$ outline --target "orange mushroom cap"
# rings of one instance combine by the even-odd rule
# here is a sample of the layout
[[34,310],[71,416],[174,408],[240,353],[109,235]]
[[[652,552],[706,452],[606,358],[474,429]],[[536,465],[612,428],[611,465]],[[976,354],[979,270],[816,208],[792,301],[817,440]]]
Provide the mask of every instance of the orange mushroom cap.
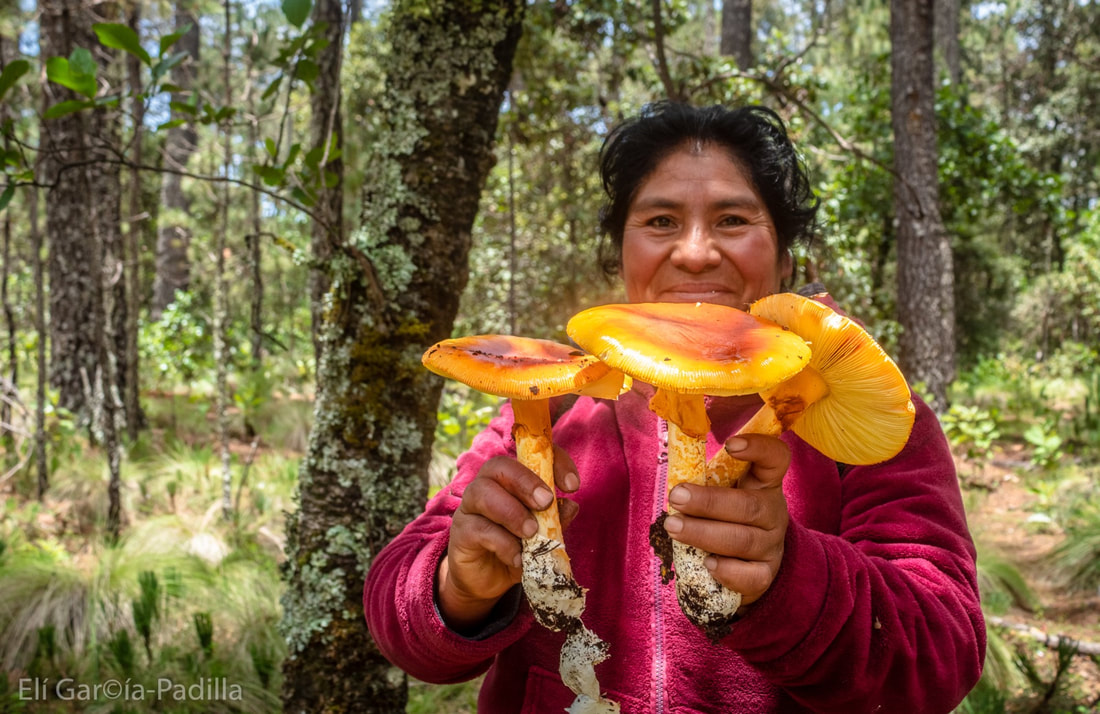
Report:
[[730,307],[706,303],[635,303],[605,305],[584,310],[573,317],[567,325],[567,332],[580,346],[611,366],[635,378],[663,389],[681,394],[731,396],[758,392],[784,381],[804,368],[810,359],[810,350],[802,338],[770,321]]
[[[832,459],[852,465],[877,463],[896,456],[908,439],[916,415],[909,387],[900,370],[879,344],[857,323],[815,300],[792,293],[772,294],[753,303],[749,312],[773,321],[799,335],[811,346],[813,352],[806,374],[816,372],[827,388],[827,394],[806,406],[799,417],[787,426],[808,443]],[[761,395],[778,414],[781,410],[783,385],[774,390],[764,390]]]
[[422,363],[430,370],[442,376],[457,380],[486,393],[517,400],[544,399],[570,393],[576,393],[599,398],[616,398],[623,392],[625,376],[592,356],[571,346],[548,340],[506,335],[479,335],[444,340],[434,345],[423,354]]

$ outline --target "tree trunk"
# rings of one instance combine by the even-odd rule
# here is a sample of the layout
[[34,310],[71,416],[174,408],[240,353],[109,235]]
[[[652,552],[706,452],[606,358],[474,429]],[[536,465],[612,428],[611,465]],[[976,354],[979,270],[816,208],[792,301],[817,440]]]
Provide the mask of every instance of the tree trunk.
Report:
[[[144,426],[144,416],[141,409],[140,400],[138,336],[138,315],[141,304],[141,224],[144,219],[143,210],[141,174],[137,167],[143,164],[143,127],[145,112],[144,99],[139,97],[141,86],[141,64],[136,56],[126,55],[130,87],[134,96],[131,103],[134,123],[134,152],[133,159],[134,165],[130,173],[129,215],[127,219],[127,233],[124,248],[125,304],[124,352],[123,407],[128,435],[131,441],[136,440],[140,429]],[[141,3],[134,3],[129,16],[129,27],[140,36],[141,16]]]
[[[93,246],[87,239],[88,228],[84,202],[88,194],[85,170],[72,168],[81,154],[84,140],[82,117],[78,114],[70,114],[56,119],[43,121],[41,166],[44,182],[51,185],[46,201],[46,224],[50,294],[50,383],[58,392],[61,407],[83,414],[86,406],[84,381],[96,373],[96,343],[90,313],[99,309],[98,278],[91,269]],[[41,5],[41,56],[69,56],[75,46],[91,46],[93,41],[78,0],[52,0]],[[43,84],[45,107],[74,96],[71,92],[49,82]]]
[[947,387],[954,378],[955,366],[953,271],[951,245],[939,211],[936,134],[934,110],[933,9],[931,0],[891,0],[892,84],[892,118],[895,147],[895,173],[894,196],[898,228],[898,315],[902,330],[899,345],[899,364],[913,383],[923,382],[937,412],[947,409]]
[[419,355],[433,342],[449,336],[466,279],[472,226],[484,181],[494,161],[493,146],[499,109],[520,33],[524,2],[479,3],[402,0],[394,5],[389,39],[393,48],[382,60],[388,78],[379,117],[387,126],[376,144],[375,164],[368,169],[360,227],[326,261],[329,288],[318,336],[323,345],[318,367],[314,428],[300,473],[299,510],[290,520],[283,625],[290,652],[284,664],[284,707],[286,711],[405,712],[406,679],[382,657],[368,635],[362,613],[362,584],[369,564],[380,548],[422,509],[441,381],[422,368]]
[[[11,245],[11,216],[12,210],[10,206],[3,212],[3,242],[2,275],[0,279],[0,297],[8,338],[8,364],[10,387],[13,399],[18,397],[18,373],[17,342],[15,317],[8,290],[12,256]],[[0,451],[6,459],[16,459],[12,402],[7,399],[6,389],[0,389]],[[8,40],[0,34],[0,70],[7,66]],[[7,104],[0,105],[0,122],[7,122],[10,114]],[[10,150],[10,142],[6,134],[3,142],[5,151]],[[4,377],[0,377],[1,384]]]
[[0,452],[8,459],[14,460],[16,456],[13,420],[13,399],[18,399],[18,368],[17,337],[14,311],[9,296],[9,275],[11,271],[11,209],[10,205],[5,211],[2,230],[3,238],[2,276],[0,276],[0,302],[2,306],[7,335],[7,344],[8,378],[0,377],[0,419]]
[[[329,171],[335,178],[334,186],[329,187],[324,180],[319,182],[318,197],[314,210],[321,220],[313,222],[311,247],[316,263],[326,263],[332,255],[332,246],[342,244],[344,239],[343,220],[343,162],[334,152],[343,151],[343,137],[341,98],[339,86],[344,29],[343,4],[338,0],[318,0],[313,7],[312,20],[315,25],[325,24],[324,36],[329,44],[319,52],[316,60],[320,70],[311,99],[311,141],[314,147],[323,147],[324,157],[317,167],[322,177]],[[318,330],[322,321],[318,311],[322,309],[323,298],[329,287],[329,278],[325,270],[314,268],[310,272],[311,312],[315,352],[319,362],[322,344],[318,337]]]
[[[127,424],[123,397],[129,390],[128,380],[129,370],[126,360],[127,350],[128,305],[126,291],[128,277],[125,264],[125,241],[122,232],[122,189],[120,164],[114,159],[121,144],[119,114],[117,110],[96,110],[85,119],[90,145],[89,157],[93,162],[87,166],[89,186],[95,190],[85,198],[87,205],[94,208],[85,214],[96,219],[95,232],[102,247],[100,257],[103,274],[103,292],[105,343],[100,369],[106,378],[102,387],[104,400],[111,402],[109,411],[116,423],[112,427],[116,432]],[[121,87],[117,74],[119,67],[105,57],[100,63],[101,75],[109,78],[111,87]],[[101,2],[96,9],[110,13],[94,19],[98,22],[117,22],[117,6]]]
[[[232,148],[232,126],[227,122],[221,126],[223,137],[223,172],[226,180],[222,183],[220,208],[221,224],[215,239],[215,267],[213,321],[213,347],[216,376],[216,421],[222,468],[222,503],[223,517],[228,521],[233,514],[231,460],[228,427],[228,326],[229,322],[228,289],[226,278],[226,257],[229,227],[231,166],[233,161]],[[224,27],[223,59],[224,107],[233,106],[231,78],[232,43],[231,0],[224,0]]]
[[33,270],[35,283],[35,329],[38,335],[36,354],[37,375],[36,380],[35,457],[37,480],[37,498],[42,501],[47,490],[49,474],[47,460],[45,417],[45,409],[47,397],[47,347],[48,339],[45,306],[45,288],[44,263],[42,257],[43,242],[38,219],[38,187],[29,186],[24,189],[27,196],[28,216]]
[[935,44],[948,76],[953,86],[958,89],[962,79],[959,30],[960,8],[960,0],[935,0],[934,19],[934,30]]
[[750,68],[754,65],[754,61],[751,44],[753,34],[752,15],[752,0],[724,0],[722,7],[720,53],[725,56],[733,56],[739,68],[743,70]]
[[[262,225],[260,211],[260,192],[250,191],[248,215],[250,230],[247,248],[249,257],[251,301],[250,310],[250,346],[251,365],[254,370],[262,369],[264,328],[263,319],[264,287],[262,268]],[[246,102],[249,109],[249,163],[256,164],[255,153],[259,140],[253,93],[254,84],[250,75],[248,93]],[[249,438],[253,435],[251,427],[247,427]]]
[[[103,108],[42,121],[42,177],[51,188],[46,202],[50,299],[51,384],[59,391],[59,405],[74,412],[85,423],[93,424],[91,392],[100,371],[112,368],[113,364],[101,364],[95,318],[104,310],[103,277],[97,270],[100,265],[112,271],[108,284],[114,298],[120,286],[121,274],[117,260],[120,242],[119,221],[119,170],[94,160],[107,157],[114,146],[113,118]],[[41,4],[41,56],[69,56],[75,47],[94,48],[100,47],[91,29],[92,22],[114,18],[94,17],[80,0],[53,0]],[[47,81],[42,87],[46,106],[74,97],[71,92]],[[121,310],[112,309],[103,326],[113,338],[123,320]],[[113,376],[105,382],[108,394],[118,390]],[[119,351],[112,347],[104,357],[114,363]],[[102,69],[108,63],[102,52],[96,58]],[[106,4],[97,7],[101,12],[112,9]],[[100,242],[87,239],[90,231]]]
[[[188,116],[173,110],[172,117],[188,120],[185,124],[170,129],[166,132],[164,151],[164,167],[167,171],[162,175],[160,220],[157,233],[156,264],[150,319],[158,321],[164,309],[173,302],[176,292],[188,289],[190,282],[190,259],[188,255],[191,238],[191,230],[186,217],[190,207],[190,201],[183,189],[182,177],[178,172],[186,170],[189,159],[196,149],[197,133]],[[173,52],[185,52],[191,57],[172,69],[172,82],[183,91],[172,93],[172,101],[187,103],[194,88],[195,71],[199,58],[199,26],[190,0],[177,0],[175,13],[177,31],[190,24],[190,29],[173,48]]]

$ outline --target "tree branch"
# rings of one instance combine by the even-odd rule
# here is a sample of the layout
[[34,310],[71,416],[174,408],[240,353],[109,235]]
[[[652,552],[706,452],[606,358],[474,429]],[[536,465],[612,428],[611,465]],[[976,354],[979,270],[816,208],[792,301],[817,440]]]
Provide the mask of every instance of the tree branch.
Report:
[[1062,634],[1049,634],[1032,625],[1015,622],[998,616],[986,615],[987,624],[1021,633],[1052,649],[1057,649],[1062,643],[1068,643],[1076,645],[1076,653],[1081,655],[1094,656],[1100,656],[1100,643],[1081,641]]
[[663,24],[661,5],[661,0],[650,0],[653,12],[654,30],[654,47],[656,55],[656,69],[664,87],[666,94],[670,100],[681,102],[685,99],[683,92],[676,87],[668,66],[664,42],[665,34]]

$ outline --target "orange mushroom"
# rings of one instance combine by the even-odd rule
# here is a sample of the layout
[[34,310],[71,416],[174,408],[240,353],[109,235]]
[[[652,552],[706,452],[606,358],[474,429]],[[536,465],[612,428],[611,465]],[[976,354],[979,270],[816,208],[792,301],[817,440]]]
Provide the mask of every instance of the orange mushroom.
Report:
[[[790,292],[763,297],[750,306],[750,313],[771,320],[803,338],[813,349],[808,367],[789,380],[760,392],[765,403],[739,432],[777,435],[788,428],[832,460],[851,465],[872,464],[894,457],[907,442],[915,417],[910,390],[902,373],[882,348],[860,325],[817,301]],[[748,463],[733,458],[723,449],[707,464],[708,482],[732,486],[748,470]]]
[[[510,399],[514,416],[513,432],[518,461],[536,474],[554,492],[553,453],[549,398],[572,393],[613,400],[630,387],[625,374],[570,346],[551,341],[504,335],[482,335],[445,340],[426,350],[421,362],[433,372],[462,382],[478,390]],[[545,510],[534,512],[539,531],[522,542],[522,586],[538,622],[551,630],[565,630],[567,634],[562,650],[560,667],[564,682],[578,695],[571,710],[579,714],[619,711],[617,703],[602,699],[593,666],[608,656],[608,645],[583,625],[580,619],[585,607],[585,589],[576,584],[565,548],[556,499]]]
[[[609,305],[584,310],[569,321],[566,331],[580,346],[616,369],[658,388],[649,407],[668,422],[668,492],[681,483],[705,484],[705,438],[711,427],[705,409],[704,395],[735,396],[767,390],[799,373],[810,360],[810,350],[801,338],[769,321],[729,307],[704,303],[638,303]],[[686,616],[716,639],[733,618],[742,597],[720,585],[703,565],[706,552],[675,541],[672,545],[678,600]]]

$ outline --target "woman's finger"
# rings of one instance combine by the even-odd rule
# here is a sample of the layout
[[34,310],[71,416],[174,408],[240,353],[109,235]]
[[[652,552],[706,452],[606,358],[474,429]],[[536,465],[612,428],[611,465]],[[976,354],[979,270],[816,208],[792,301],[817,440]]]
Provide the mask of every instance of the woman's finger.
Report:
[[749,473],[738,482],[738,488],[753,489],[780,488],[790,463],[790,451],[786,444],[779,438],[761,434],[739,434],[728,439],[725,444],[726,451],[736,459],[751,462]]
[[728,589],[742,594],[742,605],[751,604],[760,598],[770,587],[777,572],[777,566],[771,562],[751,561],[743,561],[738,559],[711,555],[706,558],[704,562],[716,580]]
[[554,473],[556,486],[564,492],[571,493],[576,491],[580,485],[578,470],[570,455],[563,449],[555,444],[554,449]]

